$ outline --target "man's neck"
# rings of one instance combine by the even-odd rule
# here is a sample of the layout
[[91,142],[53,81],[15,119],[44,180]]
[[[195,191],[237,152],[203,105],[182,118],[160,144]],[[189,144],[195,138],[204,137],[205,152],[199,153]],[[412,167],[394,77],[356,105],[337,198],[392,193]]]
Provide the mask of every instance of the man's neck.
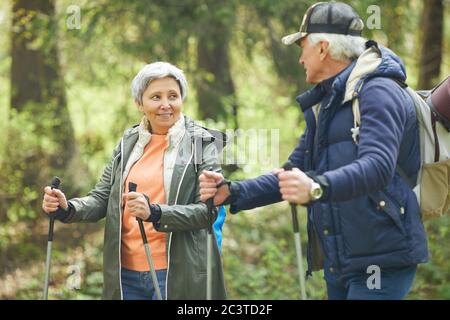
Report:
[[351,60],[338,61],[340,60],[332,60],[327,64],[327,69],[323,70],[323,74],[321,81],[334,77],[345,69],[351,64]]

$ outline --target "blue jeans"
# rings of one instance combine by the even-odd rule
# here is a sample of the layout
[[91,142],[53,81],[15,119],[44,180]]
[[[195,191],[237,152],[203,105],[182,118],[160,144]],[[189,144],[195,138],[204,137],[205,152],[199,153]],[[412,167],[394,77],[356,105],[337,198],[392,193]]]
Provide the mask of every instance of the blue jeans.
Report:
[[[123,300],[157,300],[156,292],[152,282],[151,272],[143,272],[126,269],[122,267],[121,272],[121,276],[123,295]],[[165,298],[165,285],[167,269],[163,269],[161,270],[156,270],[156,274],[163,301]]]
[[328,300],[402,300],[410,290],[416,273],[417,265],[407,266],[409,267],[381,269],[378,285],[373,282],[375,274],[372,270],[368,273],[364,272],[356,272],[345,274],[339,274],[331,273],[326,267],[324,270],[325,279],[327,284]]

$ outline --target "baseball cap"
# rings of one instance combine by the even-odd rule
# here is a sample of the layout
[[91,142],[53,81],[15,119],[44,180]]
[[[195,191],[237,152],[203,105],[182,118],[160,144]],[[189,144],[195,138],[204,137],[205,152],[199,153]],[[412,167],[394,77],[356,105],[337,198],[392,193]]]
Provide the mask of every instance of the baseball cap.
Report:
[[350,5],[339,2],[319,2],[309,7],[303,17],[299,32],[288,35],[282,38],[283,44],[288,45],[293,43],[300,44],[300,40],[309,34],[314,33],[326,33],[348,35],[357,36],[361,36],[364,27],[364,23],[357,13]]

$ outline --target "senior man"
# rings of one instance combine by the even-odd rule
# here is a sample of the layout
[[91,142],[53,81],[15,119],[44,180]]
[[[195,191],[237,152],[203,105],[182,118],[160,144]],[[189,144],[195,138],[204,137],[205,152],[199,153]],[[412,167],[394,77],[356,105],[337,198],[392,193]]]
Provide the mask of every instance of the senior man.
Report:
[[[305,69],[307,82],[316,86],[296,98],[304,114],[306,129],[289,158],[295,168],[291,172],[280,169],[253,179],[236,182],[226,181],[221,174],[205,171],[200,177],[201,201],[214,197],[215,204],[230,204],[232,213],[285,200],[307,206],[308,222],[307,274],[323,268],[329,299],[403,299],[411,288],[418,264],[428,260],[427,242],[417,199],[403,176],[416,177],[420,166],[419,135],[413,102],[399,83],[406,80],[405,69],[399,57],[390,50],[362,37],[364,23],[351,6],[337,2],[320,2],[310,7],[305,14],[299,32],[284,37],[282,41],[287,45],[295,43],[301,47],[299,62]],[[354,102],[358,97],[361,124],[354,124]],[[381,61],[374,70],[370,69],[373,53]],[[370,282],[373,270],[379,270],[379,279],[374,283]]]

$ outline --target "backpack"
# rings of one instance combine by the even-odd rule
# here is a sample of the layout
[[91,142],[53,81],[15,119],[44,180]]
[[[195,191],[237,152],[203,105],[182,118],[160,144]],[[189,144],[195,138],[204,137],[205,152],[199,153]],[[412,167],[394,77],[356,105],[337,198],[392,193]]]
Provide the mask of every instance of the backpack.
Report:
[[[441,217],[445,214],[450,214],[450,129],[445,126],[443,122],[426,100],[439,85],[432,90],[422,91],[414,91],[404,83],[396,79],[393,79],[405,90],[412,99],[415,109],[419,127],[420,137],[420,148],[421,164],[417,179],[417,181],[413,181],[405,174],[401,168],[397,165],[396,170],[399,174],[411,187],[416,195],[421,211],[423,218]],[[362,78],[357,76],[346,90],[346,97],[351,97],[352,103],[352,109],[354,117],[354,127],[351,129],[353,141],[358,145],[358,138],[360,122],[360,117],[358,93],[364,83]],[[381,61],[379,50],[377,46],[372,44],[358,59],[357,63],[364,64],[365,73],[375,70]],[[448,122],[450,119],[444,119]]]

